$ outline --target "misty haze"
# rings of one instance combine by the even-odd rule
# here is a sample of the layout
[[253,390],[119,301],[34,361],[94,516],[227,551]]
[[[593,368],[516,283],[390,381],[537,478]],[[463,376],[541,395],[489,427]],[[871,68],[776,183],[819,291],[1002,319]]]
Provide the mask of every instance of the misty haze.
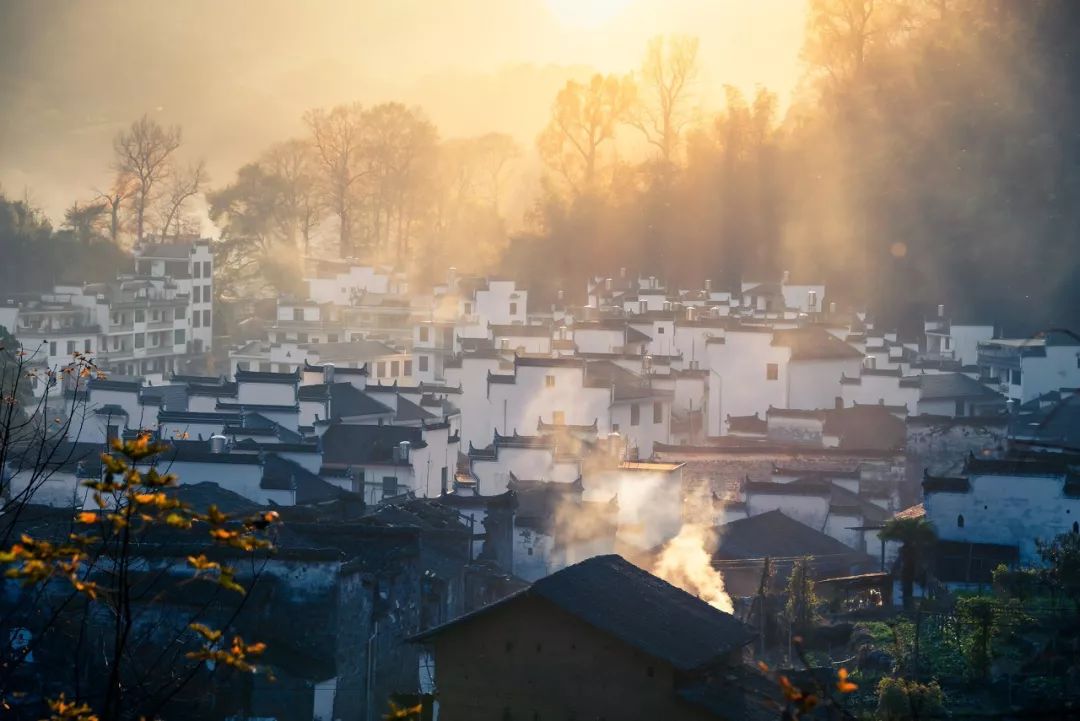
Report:
[[1080,696],[1080,5],[1072,0],[100,0],[0,0],[0,710],[0,719],[284,721],[574,721],[1073,718]]

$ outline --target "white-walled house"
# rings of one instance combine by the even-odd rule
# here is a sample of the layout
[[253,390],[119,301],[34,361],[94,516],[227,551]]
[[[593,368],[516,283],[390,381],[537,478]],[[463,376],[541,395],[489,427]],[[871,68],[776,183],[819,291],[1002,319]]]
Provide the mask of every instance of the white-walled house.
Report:
[[604,436],[614,432],[620,433],[630,447],[636,448],[641,457],[649,457],[656,442],[669,442],[672,392],[652,387],[648,376],[638,376],[609,361],[588,362],[583,359],[517,356],[512,374],[489,374],[486,392],[494,430],[505,436],[536,427],[536,423],[585,426],[597,421],[600,435]]
[[497,350],[528,354],[550,354],[552,350],[552,331],[549,325],[530,324],[512,324],[508,325],[492,324],[489,328],[494,346]]
[[857,375],[863,357],[858,351],[818,326],[779,330],[742,326],[728,329],[723,339],[714,338],[708,344],[710,366],[707,435],[715,436],[724,434],[721,419],[730,416],[764,415],[769,407],[813,410],[834,407],[840,394],[840,378],[845,375]]
[[[955,360],[962,366],[972,366],[977,364],[979,343],[992,340],[995,335],[995,328],[993,324],[971,322],[956,322],[942,315],[924,322],[924,336],[922,354],[924,358],[932,360]],[[942,314],[945,309],[941,307]]]
[[954,476],[927,476],[923,484],[925,497],[924,504],[927,519],[934,525],[938,538],[942,541],[968,545],[972,556],[980,560],[981,566],[972,570],[972,581],[987,580],[989,573],[1001,559],[1002,549],[1012,549],[1012,562],[1038,565],[1037,540],[1047,541],[1060,534],[1080,532],[1080,486],[1065,459],[1047,454],[1041,457],[997,460],[969,458],[961,474]]
[[446,423],[414,427],[333,423],[322,433],[323,465],[319,475],[328,479],[333,477],[347,479],[353,492],[362,494],[366,503],[372,504],[406,493],[412,493],[420,497],[435,497],[450,491],[459,445],[459,438]]
[[190,321],[187,327],[187,338],[191,343],[190,352],[196,354],[211,351],[213,338],[214,262],[210,239],[196,239],[184,242],[166,243],[145,243],[134,248],[135,266],[137,276],[167,277],[175,284],[178,295],[186,297],[189,302],[186,314]]
[[308,287],[308,298],[317,303],[330,303],[343,306],[354,305],[363,295],[400,295],[408,292],[408,286],[402,275],[388,268],[365,265],[354,265],[346,261],[332,261],[320,260],[314,272],[304,279]]
[[454,400],[461,412],[461,441],[464,449],[470,446],[484,447],[490,442],[496,427],[490,411],[491,407],[488,392],[489,374],[506,374],[512,371],[512,366],[504,368],[504,361],[499,353],[492,351],[464,352],[458,357],[448,362],[445,368],[446,384],[460,388],[461,392]]
[[997,382],[1000,391],[1010,399],[1025,403],[1043,394],[1065,388],[1080,387],[1080,341],[1070,334],[1058,331],[1051,331],[1039,337],[1023,339],[997,339],[978,343],[978,365],[983,376],[993,379]]

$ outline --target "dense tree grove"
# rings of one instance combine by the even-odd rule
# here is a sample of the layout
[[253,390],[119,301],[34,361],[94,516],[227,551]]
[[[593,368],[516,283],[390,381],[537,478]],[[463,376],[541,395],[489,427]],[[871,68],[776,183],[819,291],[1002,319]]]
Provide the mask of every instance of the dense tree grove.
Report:
[[[724,109],[683,129],[684,158],[654,146],[655,154],[639,165],[629,164],[613,151],[608,166],[597,170],[609,183],[604,193],[546,194],[539,202],[543,231],[520,238],[507,260],[543,283],[549,270],[539,258],[558,258],[562,284],[575,291],[584,276],[622,266],[646,267],[679,283],[777,276],[783,271],[826,279],[840,304],[867,301],[890,322],[911,323],[939,302],[1004,323],[1012,332],[1075,322],[1075,262],[1080,145],[1076,130],[1080,59],[1074,51],[1080,7],[1064,0],[1017,2],[973,0],[811,0],[803,54],[807,74],[790,107],[782,115],[767,88],[750,99],[729,88]],[[565,114],[561,94],[552,121]],[[640,124],[627,112],[627,129]],[[564,171],[550,162],[553,177]]]
[[[728,86],[720,107],[708,108],[699,86],[698,40],[680,36],[657,37],[644,49],[642,64],[632,72],[568,81],[552,100],[550,114],[533,143],[524,145],[500,133],[445,139],[423,109],[398,103],[347,103],[308,111],[298,137],[279,142],[209,190],[204,164],[186,159],[181,130],[144,115],[115,136],[111,181],[69,208],[64,219],[65,236],[86,246],[105,238],[114,246],[201,230],[202,205],[218,230],[222,294],[294,288],[301,254],[351,257],[399,266],[423,283],[441,278],[450,264],[464,271],[504,273],[521,279],[543,303],[561,289],[579,301],[585,277],[626,267],[663,277],[674,285],[776,278],[784,271],[825,281],[840,307],[866,303],[888,323],[909,326],[940,302],[962,316],[982,316],[1015,333],[1076,323],[1077,272],[1073,257],[1080,220],[1079,59],[1074,49],[1080,6],[1067,0],[808,0],[803,79],[787,104],[767,87],[748,94]],[[6,257],[15,259],[31,228],[7,222],[0,240]],[[16,266],[9,273],[23,288],[26,274]]]

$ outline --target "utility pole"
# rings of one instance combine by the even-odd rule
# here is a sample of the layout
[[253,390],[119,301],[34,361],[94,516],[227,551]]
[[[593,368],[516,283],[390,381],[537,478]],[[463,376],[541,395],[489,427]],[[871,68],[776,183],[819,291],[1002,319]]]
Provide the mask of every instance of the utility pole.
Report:
[[763,561],[762,573],[759,585],[758,596],[760,638],[760,655],[762,660],[764,659],[766,650],[766,630],[767,626],[766,605],[766,595],[768,579],[770,575],[771,567],[771,558],[765,557]]

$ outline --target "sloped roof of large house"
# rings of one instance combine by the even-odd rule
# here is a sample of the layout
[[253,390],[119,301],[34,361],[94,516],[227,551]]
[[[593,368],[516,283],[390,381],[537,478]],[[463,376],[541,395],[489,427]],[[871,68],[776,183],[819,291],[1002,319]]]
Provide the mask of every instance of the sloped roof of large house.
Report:
[[1057,449],[1072,452],[1080,452],[1080,391],[1062,392],[1059,402],[1032,413],[1018,414],[1009,420],[1009,435],[1014,444],[1020,444],[1029,448]]
[[137,259],[188,259],[193,252],[195,243],[189,242],[182,242],[178,243],[144,243],[136,248]]
[[295,501],[299,503],[329,500],[347,495],[347,492],[321,478],[295,462],[272,453],[263,454],[263,474],[259,485],[264,489],[296,491]]
[[347,382],[307,385],[299,388],[298,394],[299,400],[311,402],[330,402],[330,416],[326,420],[368,415],[394,414],[394,410]]
[[833,409],[826,411],[823,433],[839,437],[839,447],[844,449],[891,450],[903,448],[906,442],[906,425],[904,420],[896,416],[894,408],[882,405],[867,405],[857,404],[851,408]]
[[749,643],[754,636],[750,628],[731,615],[718,610],[696,597],[639,568],[617,555],[604,555],[591,558],[563,569],[537,581],[526,589],[507,598],[413,637],[413,640],[424,640],[480,620],[495,610],[527,598],[536,598],[551,604],[598,630],[678,669],[687,671],[699,668]]
[[864,556],[835,539],[776,510],[723,524],[718,527],[719,539],[713,558],[728,560],[771,557],[775,558],[841,556],[859,557]]
[[772,345],[791,348],[791,360],[853,359],[864,357],[857,349],[840,340],[824,329],[818,326],[808,326],[800,328],[777,330],[773,331]]
[[999,398],[1004,400],[1002,395],[988,388],[978,381],[962,373],[935,373],[916,376],[920,390],[920,400],[978,399],[988,399]]
[[[394,449],[401,441],[409,441],[411,449],[425,448],[427,444],[422,438],[422,432],[420,428],[385,425],[360,425],[336,423],[329,426],[322,437],[323,461],[324,465],[335,465],[394,464]],[[398,462],[399,465],[407,465],[407,462]]]

